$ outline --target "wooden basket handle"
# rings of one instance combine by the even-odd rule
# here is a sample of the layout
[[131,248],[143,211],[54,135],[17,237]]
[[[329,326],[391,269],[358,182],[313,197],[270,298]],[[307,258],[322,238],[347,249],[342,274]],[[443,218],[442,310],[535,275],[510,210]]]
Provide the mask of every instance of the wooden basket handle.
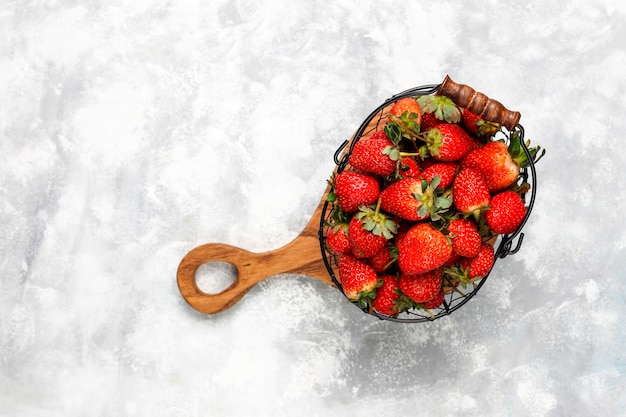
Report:
[[453,100],[458,106],[466,108],[471,112],[479,116],[485,120],[497,123],[505,127],[509,130],[513,130],[520,120],[521,115],[519,112],[509,110],[496,100],[490,99],[484,94],[476,91],[472,88],[466,85],[456,83],[447,75],[439,87],[438,94],[446,96]]

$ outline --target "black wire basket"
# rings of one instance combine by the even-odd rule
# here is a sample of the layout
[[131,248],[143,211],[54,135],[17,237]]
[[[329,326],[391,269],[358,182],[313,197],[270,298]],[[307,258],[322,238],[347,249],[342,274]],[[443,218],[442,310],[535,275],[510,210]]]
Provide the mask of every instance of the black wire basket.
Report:
[[[530,184],[529,192],[523,194],[524,201],[527,208],[525,217],[515,232],[507,235],[498,235],[493,243],[495,260],[502,259],[519,251],[524,237],[522,230],[530,215],[534,204],[536,193],[536,175],[534,159],[524,140],[524,128],[516,121],[513,127],[509,124],[510,130],[503,126],[497,134],[508,143],[514,133],[519,136],[522,148],[528,160],[528,165],[521,168],[518,183],[524,182]],[[368,306],[362,307],[354,303],[358,308],[383,320],[408,323],[429,322],[448,315],[461,307],[475,296],[488,279],[489,273],[472,283],[461,286],[454,282],[449,282],[441,306],[435,309],[414,308],[400,313],[395,316],[388,316],[380,314]],[[399,99],[440,93],[441,83],[413,88],[394,95],[377,107],[362,123],[350,141],[344,141],[334,154],[334,160],[336,164],[335,174],[339,173],[345,169],[354,146],[358,141],[367,138],[375,132],[383,128],[386,119],[388,107]],[[336,287],[345,295],[340,281],[337,277],[338,256],[326,246],[326,235],[329,227],[332,205],[331,201],[326,201],[323,207],[320,220],[318,236],[324,263],[329,274]]]

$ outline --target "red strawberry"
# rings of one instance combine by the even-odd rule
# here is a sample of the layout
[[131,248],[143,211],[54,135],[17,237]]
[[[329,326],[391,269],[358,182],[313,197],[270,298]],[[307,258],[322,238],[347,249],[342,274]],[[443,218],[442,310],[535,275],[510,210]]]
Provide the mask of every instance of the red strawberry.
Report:
[[385,176],[389,175],[395,172],[398,158],[397,151],[393,155],[392,152],[397,147],[386,137],[379,137],[362,140],[357,141],[354,145],[348,161],[352,167],[360,171]]
[[423,304],[424,309],[434,309],[438,308],[443,304],[445,295],[444,292],[443,287],[442,287],[435,297],[428,301]]
[[341,210],[347,213],[355,213],[361,205],[371,205],[377,201],[380,191],[380,187],[377,179],[371,175],[350,171],[343,171],[335,176],[333,183],[333,192],[332,194],[337,201]]
[[389,111],[389,113],[396,116],[400,116],[404,114],[409,115],[413,114],[417,116],[415,122],[419,124],[421,120],[422,111],[415,98],[408,97],[397,100],[392,106]]
[[459,108],[451,99],[446,96],[440,95],[426,95],[418,97],[417,101],[422,111],[423,118],[427,114],[433,114],[433,121],[440,121],[450,123],[458,123],[461,119],[461,113]]
[[387,270],[391,265],[397,257],[397,254],[394,255],[395,250],[394,250],[388,245],[386,245],[382,248],[371,257],[367,259],[368,264],[377,272],[383,272]]
[[493,141],[487,143],[481,147],[474,149],[467,154],[461,162],[461,167],[471,167],[481,172],[491,192],[505,189],[514,184],[518,179],[520,172],[520,166],[513,158],[509,152],[508,147],[504,142],[498,141]]
[[452,267],[455,266],[460,259],[461,257],[457,253],[453,251],[452,255],[444,265],[444,266],[448,267]]
[[397,167],[396,178],[417,177],[421,174],[421,170],[419,164],[415,158],[411,156],[401,156]]
[[383,281],[382,285],[377,290],[376,296],[372,303],[372,308],[377,312],[384,315],[392,316],[398,313],[396,303],[400,295],[398,292],[398,281],[395,275],[381,275],[380,277]]
[[422,170],[423,171],[427,169],[431,166],[435,164],[441,162],[432,157],[427,157],[423,159],[422,158],[421,165],[420,163]]
[[418,274],[408,274],[404,273],[400,274],[399,282],[398,282],[401,292],[416,303],[421,304],[433,299],[442,290],[443,274],[443,268],[437,268],[433,270]]
[[482,243],[479,252],[475,257],[469,258],[462,258],[459,262],[461,270],[466,271],[470,280],[475,280],[486,277],[493,266],[495,258],[493,246],[487,243]]
[[[396,143],[398,143],[400,138],[404,136],[414,137],[419,134],[422,117],[422,111],[415,98],[410,97],[397,100],[391,107],[389,111],[389,122],[384,130],[388,133],[389,138]],[[390,135],[390,128],[394,132]]]
[[439,161],[443,161],[450,162],[460,160],[476,146],[476,142],[459,125],[450,123],[443,123],[428,131],[424,139],[426,143],[425,147],[427,148],[429,154]]
[[388,137],[384,130],[380,130],[373,132],[369,137],[363,136],[361,138],[361,140],[376,139],[378,139],[383,138],[388,139]]
[[454,205],[458,211],[464,214],[473,214],[475,218],[479,218],[480,212],[488,208],[490,200],[490,194],[489,189],[483,177],[479,172],[472,168],[462,168],[455,178],[453,184],[453,201]]
[[386,245],[388,240],[392,238],[397,229],[397,224],[379,212],[379,204],[375,209],[368,207],[362,206],[359,211],[351,219],[348,226],[348,237],[352,253],[356,258],[368,258],[373,256]]
[[387,239],[381,235],[377,236],[372,231],[364,230],[364,224],[361,219],[354,216],[349,223],[348,232],[348,236],[352,253],[357,258],[368,258],[372,256],[387,244]]
[[446,263],[452,254],[452,246],[448,238],[440,231],[436,229],[429,223],[423,222],[412,226],[400,242],[396,242],[398,246],[398,265],[401,271],[407,274],[411,275],[424,273],[440,267]]
[[483,119],[479,116],[475,114],[464,108],[462,111],[461,120],[462,125],[470,132],[476,136],[485,137],[490,137],[500,130],[500,125],[496,123],[487,121]]
[[379,279],[375,271],[366,263],[348,254],[345,254],[340,257],[338,264],[338,273],[343,291],[347,298],[353,301],[365,301],[374,297],[376,287],[379,283]]
[[431,112],[422,114],[421,131],[425,132],[433,128],[442,123],[446,123],[445,121],[441,120],[436,117],[434,112]]
[[422,172],[421,176],[430,182],[436,176],[440,176],[440,181],[438,186],[444,189],[449,188],[452,184],[457,172],[458,166],[455,162],[436,162],[431,165]]
[[412,177],[408,177],[399,180],[391,184],[381,192],[380,196],[381,202],[381,208],[385,211],[406,220],[415,221],[424,219],[429,215],[428,211],[424,212],[419,211],[422,201],[422,179]]
[[429,184],[426,180],[413,177],[408,177],[399,180],[393,183],[383,190],[380,195],[381,205],[382,209],[405,220],[414,221],[424,220],[430,216],[434,220],[438,220],[441,214],[448,210],[451,205],[451,200],[437,194],[436,190],[438,183],[438,179]]
[[347,234],[347,224],[340,224],[329,227],[326,237],[326,243],[333,252],[337,254],[341,254],[351,252],[350,243]]
[[453,251],[457,254],[464,257],[473,257],[477,255],[481,247],[482,241],[481,236],[478,231],[475,223],[470,220],[461,218],[451,220],[447,230],[451,231],[449,236],[452,241]]
[[410,229],[414,224],[413,222],[408,222],[404,221],[406,222],[401,222],[398,224],[398,228],[396,233],[395,236],[395,242],[396,250],[398,249],[397,248],[401,243],[404,238],[407,234]]
[[490,209],[485,212],[485,218],[489,227],[494,233],[501,234],[510,234],[516,231],[526,216],[527,209],[520,195],[515,192],[510,190],[506,190],[495,195],[491,198]]

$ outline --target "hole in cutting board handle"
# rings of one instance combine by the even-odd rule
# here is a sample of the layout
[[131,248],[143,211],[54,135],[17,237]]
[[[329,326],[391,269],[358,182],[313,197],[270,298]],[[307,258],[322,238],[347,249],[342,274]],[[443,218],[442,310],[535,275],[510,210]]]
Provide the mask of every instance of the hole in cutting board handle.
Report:
[[200,290],[208,294],[219,294],[234,283],[237,278],[237,270],[236,266],[229,262],[221,261],[210,261],[199,266],[195,275],[196,284]]

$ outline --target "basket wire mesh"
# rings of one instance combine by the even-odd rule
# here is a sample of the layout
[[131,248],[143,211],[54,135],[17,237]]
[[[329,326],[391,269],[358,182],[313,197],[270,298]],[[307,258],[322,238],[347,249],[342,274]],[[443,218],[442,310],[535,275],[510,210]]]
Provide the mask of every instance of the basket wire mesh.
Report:
[[[464,284],[460,285],[444,277],[445,296],[442,305],[435,309],[420,309],[414,308],[394,316],[383,315],[367,307],[360,307],[355,303],[358,308],[383,320],[408,323],[428,322],[448,315],[461,307],[475,296],[488,279],[489,273],[482,278],[470,284]],[[494,260],[502,259],[520,250],[524,235],[521,231],[530,216],[534,204],[536,192],[536,173],[533,158],[524,141],[524,128],[518,123],[511,132],[502,127],[499,133],[507,143],[515,132],[519,137],[521,146],[528,160],[528,166],[521,168],[518,183],[526,182],[530,184],[530,192],[522,195],[527,207],[527,212],[519,227],[511,234],[498,236],[494,243]],[[334,161],[336,165],[334,174],[338,174],[346,168],[349,157],[356,142],[369,136],[383,127],[386,114],[385,110],[394,102],[403,98],[434,94],[438,91],[440,84],[432,84],[408,89],[391,97],[379,106],[364,120],[351,139],[343,142],[334,154]],[[340,282],[337,277],[338,256],[327,247],[325,240],[332,206],[332,202],[326,201],[322,210],[318,235],[321,250],[324,263],[332,280],[338,289],[345,295]]]

